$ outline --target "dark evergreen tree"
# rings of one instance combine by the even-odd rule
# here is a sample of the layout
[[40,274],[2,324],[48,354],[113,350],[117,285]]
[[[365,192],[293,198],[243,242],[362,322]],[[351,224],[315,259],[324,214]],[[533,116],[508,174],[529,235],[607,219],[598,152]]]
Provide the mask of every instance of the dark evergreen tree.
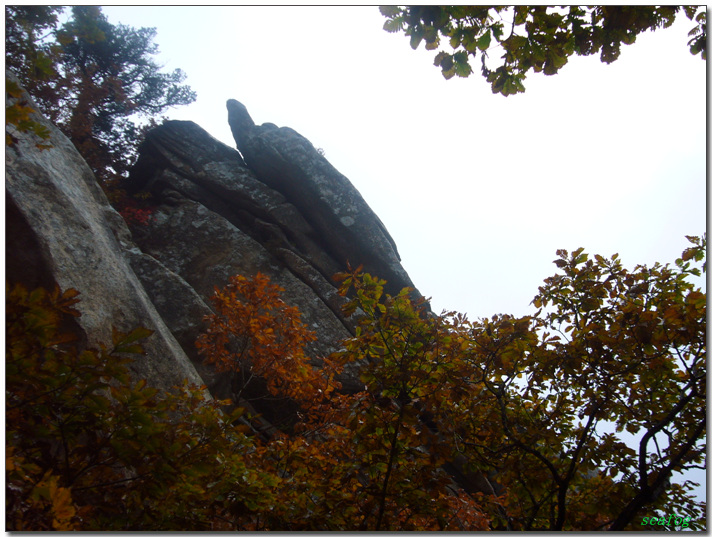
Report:
[[154,41],[156,29],[111,24],[98,6],[74,6],[70,20],[57,29],[59,8],[17,6],[6,8],[7,46],[7,64],[17,75],[36,101],[41,111],[64,131],[93,169],[100,180],[106,184],[125,175],[133,162],[147,122],[171,107],[189,104],[195,100],[197,94],[184,84],[185,74],[179,69],[164,74],[153,58],[159,50]]

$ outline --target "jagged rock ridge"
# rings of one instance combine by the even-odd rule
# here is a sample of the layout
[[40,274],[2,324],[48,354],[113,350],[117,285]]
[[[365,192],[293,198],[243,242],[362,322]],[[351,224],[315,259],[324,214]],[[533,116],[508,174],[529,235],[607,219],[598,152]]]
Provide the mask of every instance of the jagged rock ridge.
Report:
[[[389,293],[413,285],[399,260],[394,241],[355,188],[309,142],[291,129],[251,125],[238,137],[240,152],[219,142],[193,122],[169,121],[149,132],[127,186],[133,192],[151,192],[154,205],[149,225],[128,228],[118,213],[114,212],[90,171],[69,141],[43,118],[37,117],[52,129],[52,149],[42,153],[20,133],[14,133],[22,141],[7,153],[8,244],[8,280],[34,285],[73,287],[82,292],[83,329],[88,342],[108,341],[112,325],[128,330],[140,324],[156,331],[154,346],[148,345],[149,357],[134,369],[138,376],[161,388],[178,383],[182,377],[204,382],[214,396],[229,397],[236,386],[204,364],[195,349],[195,340],[204,326],[204,316],[211,312],[210,296],[234,274],[252,276],[261,271],[284,289],[284,301],[300,309],[304,321],[319,337],[307,350],[315,360],[339,349],[341,341],[353,334],[353,325],[340,311],[345,299],[339,295],[332,275],[363,263],[365,270],[389,280]],[[341,379],[346,390],[360,390],[357,372],[350,369]],[[279,414],[279,409],[257,408],[266,417]],[[229,114],[235,130],[233,107]]]
[[414,287],[411,281],[401,264],[395,243],[383,224],[346,177],[337,171],[313,146],[309,141],[290,128],[278,128],[272,124],[256,126],[243,105],[232,98],[227,104],[229,122],[238,148],[250,168],[260,180],[285,196],[315,228],[325,251],[329,252],[342,266],[348,263],[363,263],[367,270],[389,281],[389,292],[396,293],[404,287]]

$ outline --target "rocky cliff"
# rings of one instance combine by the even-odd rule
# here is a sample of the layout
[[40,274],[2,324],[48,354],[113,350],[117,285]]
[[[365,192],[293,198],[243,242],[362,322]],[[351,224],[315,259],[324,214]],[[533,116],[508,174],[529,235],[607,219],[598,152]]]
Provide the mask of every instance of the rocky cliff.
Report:
[[[132,263],[150,265],[156,262],[137,248],[123,219],[110,205],[89,167],[66,137],[43,117],[33,113],[33,119],[50,128],[50,149],[39,150],[31,134],[18,132],[10,125],[6,128],[16,137],[17,143],[6,148],[6,279],[9,284],[20,283],[31,289],[40,286],[50,289],[57,285],[62,289],[74,288],[81,292],[79,308],[82,314],[78,321],[77,332],[86,345],[93,346],[111,342],[112,327],[127,332],[139,326],[151,329],[154,333],[145,344],[147,356],[133,364],[135,377],[148,379],[155,387],[167,388],[186,379],[192,382],[202,382],[190,360],[157,310],[132,267]],[[166,281],[173,276],[164,266],[157,264],[156,269]]]
[[[291,129],[270,125],[255,126],[245,108],[236,101],[228,102],[229,119],[239,150],[223,145],[193,122],[168,121],[148,134],[128,183],[129,191],[151,193],[152,215],[148,224],[129,227],[109,203],[86,163],[62,133],[38,115],[34,118],[51,128],[51,149],[39,150],[29,135],[12,131],[19,142],[6,151],[7,249],[7,281],[33,286],[76,288],[81,292],[79,327],[88,345],[109,340],[112,326],[125,330],[141,325],[156,331],[146,346],[148,356],[136,362],[134,373],[157,387],[169,387],[184,378],[206,384],[214,396],[226,397],[231,389],[226,380],[202,363],[194,347],[215,288],[223,287],[234,273],[252,276],[261,271],[284,289],[284,301],[300,309],[304,321],[319,337],[307,352],[317,359],[338,349],[340,342],[354,331],[341,312],[342,299],[331,276],[352,266],[363,265],[365,270],[388,280],[389,293],[413,286],[399,259],[393,239],[351,182],[337,171],[307,140]],[[342,380],[347,391],[360,389],[357,374],[350,370]]]

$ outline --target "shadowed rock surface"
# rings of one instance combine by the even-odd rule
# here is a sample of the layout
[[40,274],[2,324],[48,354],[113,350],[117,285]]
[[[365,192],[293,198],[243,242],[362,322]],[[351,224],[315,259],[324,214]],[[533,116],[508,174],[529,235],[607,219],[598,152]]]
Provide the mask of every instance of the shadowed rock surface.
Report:
[[[131,175],[131,188],[149,191],[157,202],[150,223],[144,228],[136,230],[135,237],[142,251],[161,262],[190,286],[208,307],[215,288],[223,288],[233,274],[252,276],[260,272],[285,289],[283,296],[286,303],[300,308],[304,322],[320,337],[307,349],[309,356],[317,358],[338,350],[341,341],[351,335],[352,327],[340,310],[344,302],[331,278],[334,274],[345,269],[323,250],[318,234],[297,209],[278,192],[263,183],[245,166],[238,152],[218,142],[192,122],[171,121],[151,131],[141,149],[141,155]],[[341,379],[347,389],[359,389],[360,385],[354,372]],[[182,339],[185,346],[194,345],[193,332]],[[148,277],[145,285],[154,286]]]

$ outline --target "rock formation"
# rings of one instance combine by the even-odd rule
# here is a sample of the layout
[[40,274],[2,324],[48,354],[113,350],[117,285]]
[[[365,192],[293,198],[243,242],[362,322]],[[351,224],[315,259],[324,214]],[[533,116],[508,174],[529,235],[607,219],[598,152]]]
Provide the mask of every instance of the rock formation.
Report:
[[[152,194],[152,216],[148,225],[133,224],[130,231],[119,214],[110,205],[87,165],[62,133],[38,116],[52,131],[52,149],[40,151],[25,133],[13,133],[21,141],[6,152],[7,231],[7,277],[10,282],[78,289],[81,293],[82,329],[88,344],[110,341],[111,326],[127,331],[141,325],[156,331],[147,345],[148,356],[134,366],[136,375],[163,389],[184,379],[205,383],[216,397],[229,397],[232,389],[227,378],[202,363],[194,342],[204,326],[204,316],[211,312],[210,296],[234,274],[253,276],[260,271],[284,289],[284,301],[302,311],[303,320],[319,337],[306,351],[315,361],[339,349],[341,341],[353,334],[353,325],[340,311],[345,299],[339,295],[332,275],[363,263],[365,270],[388,280],[390,293],[413,285],[399,260],[394,241],[352,184],[322,157],[308,141],[290,129],[267,125],[255,126],[243,106],[231,100],[229,116],[240,152],[223,144],[192,122],[169,121],[149,132],[126,187],[132,192],[144,191]],[[341,379],[346,391],[362,389],[357,372],[350,370]],[[256,408],[267,419],[276,412],[274,408]]]
[[395,243],[385,227],[347,178],[337,171],[313,146],[309,141],[290,128],[277,128],[274,124],[255,125],[244,105],[232,99],[227,102],[228,120],[237,146],[247,165],[261,181],[282,194],[307,220],[318,234],[323,248],[341,266],[363,264],[366,271],[385,279],[388,283],[386,290],[392,294],[398,293],[402,288],[414,286],[401,264]]
[[140,325],[155,332],[145,343],[146,356],[135,361],[132,367],[135,377],[148,379],[156,387],[169,388],[185,379],[200,385],[202,381],[183,349],[162,319],[131,266],[132,263],[156,263],[155,270],[162,278],[169,278],[172,274],[154,260],[150,260],[137,248],[123,219],[110,205],[89,167],[68,139],[41,115],[35,113],[33,119],[50,128],[52,149],[39,150],[28,133],[12,132],[19,142],[6,148],[6,277],[9,284],[20,283],[31,289],[40,286],[50,289],[57,285],[62,289],[74,288],[80,291],[78,329],[85,344],[92,346],[111,342],[112,326],[127,333]]

